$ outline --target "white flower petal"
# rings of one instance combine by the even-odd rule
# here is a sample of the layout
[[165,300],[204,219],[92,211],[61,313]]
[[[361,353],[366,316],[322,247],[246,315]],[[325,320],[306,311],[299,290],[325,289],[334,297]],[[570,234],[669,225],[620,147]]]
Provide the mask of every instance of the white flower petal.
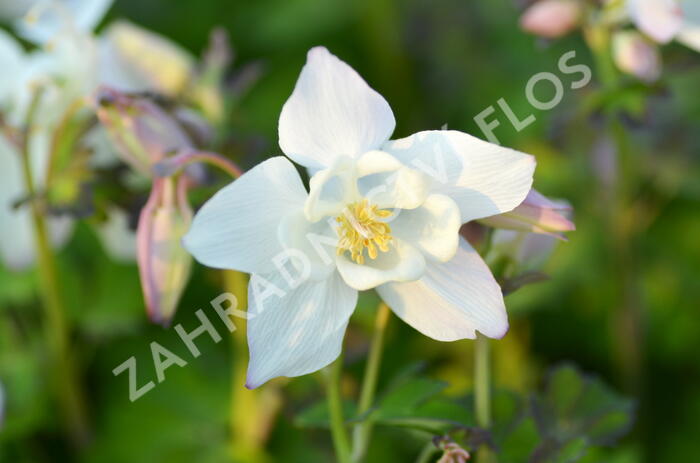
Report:
[[0,72],[0,108],[5,109],[8,104],[6,99],[12,95],[21,77],[24,55],[20,44],[8,33],[0,29],[0,63],[2,63],[2,72]]
[[388,283],[377,288],[378,293],[397,315],[407,323],[422,333],[434,339],[442,341],[452,341],[467,338],[475,338],[475,330],[489,337],[498,338],[504,336],[508,328],[507,316],[501,290],[487,266],[478,254],[465,240],[461,240],[459,250],[452,260],[444,264],[427,263],[425,275],[418,281],[406,283]]
[[523,201],[530,189],[535,165],[533,157],[513,150],[489,143],[462,132],[454,131],[426,131],[417,133],[406,138],[389,142],[384,145],[384,149],[410,167],[419,170],[432,179],[432,191],[448,196],[456,202],[460,209],[462,223],[468,221],[510,211]]
[[291,265],[299,265],[298,259],[304,259],[309,268],[309,278],[316,280],[327,278],[335,268],[335,259],[338,237],[333,227],[337,223],[332,219],[315,222],[310,222],[302,211],[295,211],[284,217],[280,224],[278,234],[280,242],[285,250],[289,251],[287,258],[291,261]]
[[211,267],[233,269],[251,273],[255,272],[266,273],[274,270],[273,257],[283,249],[278,239],[278,227],[283,217],[294,210],[301,210],[306,193],[298,173],[290,161],[280,156],[264,161],[215,194],[196,214],[191,227],[183,240],[184,247],[200,262]]
[[284,153],[297,163],[309,168],[329,167],[337,156],[357,157],[370,150],[377,148],[391,136],[395,126],[394,116],[388,104],[381,95],[369,87],[356,71],[322,47],[316,47],[309,51],[306,62],[292,94],[283,107],[279,122],[279,143]]
[[700,52],[700,26],[685,26],[677,36],[677,40],[688,47],[696,51]]
[[107,254],[112,258],[121,262],[131,262],[135,261],[136,257],[137,244],[136,239],[136,231],[129,227],[129,216],[122,210],[115,207],[110,207],[106,221],[96,227],[97,233]]
[[414,246],[425,254],[430,259],[442,262],[447,262],[456,254],[459,243],[459,231],[461,224],[459,208],[453,200],[446,196],[437,194],[431,194],[420,207],[412,210],[400,210],[397,217],[389,223],[392,228],[392,234]]
[[341,157],[334,162],[333,166],[319,171],[311,177],[309,184],[309,195],[306,201],[304,211],[309,221],[316,222],[327,216],[336,216],[341,213],[346,206],[358,199],[355,164],[351,158]]
[[681,28],[683,21],[683,12],[677,0],[628,0],[628,9],[631,17],[637,28],[659,43],[667,43],[672,40]]
[[424,273],[426,263],[422,253],[409,244],[399,239],[393,239],[388,252],[379,252],[376,259],[367,258],[361,266],[350,259],[347,252],[335,257],[337,268],[344,280],[349,286],[358,290],[365,290],[373,288],[390,281],[411,281],[419,279]]
[[398,159],[383,151],[371,151],[361,156],[357,163],[357,185],[360,195],[381,208],[389,208],[412,209],[421,205],[425,199],[428,191],[429,182],[425,175],[418,170],[410,168],[402,164]]
[[35,2],[25,17],[16,22],[18,33],[26,39],[40,45],[45,44],[60,34],[73,33],[86,33],[92,31],[102,19],[114,0],[40,0]]
[[[258,387],[270,379],[279,376],[294,377],[314,372],[328,365],[339,356],[348,319],[354,310],[357,300],[357,292],[346,285],[335,271],[328,279],[320,281],[308,281],[290,290],[279,275],[266,276],[260,281],[254,276],[249,286],[250,314],[255,314],[248,320],[248,338],[250,357],[246,386],[250,388]],[[280,298],[279,291],[284,293]]]
[[675,38],[680,42],[696,51],[700,52],[700,3],[696,0],[685,0],[681,2],[684,15],[684,24]]

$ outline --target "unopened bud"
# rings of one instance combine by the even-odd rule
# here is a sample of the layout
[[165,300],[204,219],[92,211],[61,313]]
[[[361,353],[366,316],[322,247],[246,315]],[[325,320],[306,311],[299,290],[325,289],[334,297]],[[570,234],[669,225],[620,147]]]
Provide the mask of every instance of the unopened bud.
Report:
[[112,141],[125,162],[141,173],[149,175],[153,164],[163,159],[170,153],[182,148],[191,147],[191,142],[188,136],[174,119],[156,104],[148,98],[133,96],[102,86],[97,93],[97,114],[100,121],[107,130]]
[[523,14],[520,19],[521,28],[527,32],[546,38],[557,38],[565,35],[570,32],[578,26],[580,22],[582,14],[581,4],[575,0],[541,0],[529,7]]
[[443,445],[444,454],[440,458],[437,463],[466,463],[470,458],[470,454],[464,449],[454,442],[450,442]]
[[154,179],[152,191],[148,201],[141,212],[137,232],[137,258],[143,293],[149,317],[153,322],[166,326],[170,323],[189,277],[192,258],[181,245],[181,240],[191,223],[192,212],[186,197],[189,179],[183,175],[176,179],[172,177]]
[[660,76],[661,70],[661,58],[657,46],[640,34],[633,31],[625,31],[614,34],[612,44],[614,61],[619,69],[624,72],[633,75],[646,82],[654,82]]
[[532,188],[522,203],[512,211],[478,220],[479,222],[490,227],[560,236],[558,233],[575,230],[575,225],[564,215],[572,209],[568,204],[552,201]]

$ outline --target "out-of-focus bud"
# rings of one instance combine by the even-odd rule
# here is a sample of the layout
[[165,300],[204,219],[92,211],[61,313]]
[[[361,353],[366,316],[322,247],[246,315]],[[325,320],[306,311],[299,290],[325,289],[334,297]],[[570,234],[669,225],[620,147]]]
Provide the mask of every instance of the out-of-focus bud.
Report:
[[638,29],[650,37],[656,42],[664,44],[670,42],[681,29],[683,25],[683,11],[680,4],[677,0],[627,0],[628,13]]
[[554,236],[524,232],[520,231],[499,229],[493,232],[490,252],[499,257],[506,257],[516,264],[518,272],[536,270],[542,267],[553,252],[558,241]]
[[440,458],[437,463],[466,463],[470,458],[470,454],[454,442],[450,442],[443,445],[444,454]]
[[112,141],[125,162],[141,173],[149,175],[153,164],[163,159],[170,153],[176,150],[193,146],[191,140],[175,120],[157,105],[147,98],[131,96],[106,87],[101,87],[97,94],[97,114],[100,121],[107,130]]
[[149,317],[155,323],[168,326],[176,310],[179,300],[188,280],[192,260],[181,244],[181,240],[191,224],[192,212],[187,199],[188,179],[184,174],[178,177],[156,178],[149,198],[140,215],[137,233],[137,258],[143,293]]
[[218,28],[211,31],[209,45],[205,53],[202,68],[191,89],[191,97],[199,106],[208,119],[217,125],[221,124],[225,116],[225,105],[226,99],[223,93],[225,73],[233,58],[233,53],[229,45],[229,38],[227,33],[224,29]]
[[479,222],[490,227],[545,234],[561,237],[560,233],[575,230],[575,225],[563,214],[572,209],[568,204],[552,201],[532,188],[522,203],[510,212],[480,219]]
[[660,76],[661,70],[661,58],[657,46],[640,34],[633,31],[623,31],[616,33],[613,37],[612,46],[613,58],[618,68],[624,72],[633,75],[646,82],[653,82]]
[[578,0],[541,0],[529,7],[521,16],[520,21],[521,28],[527,32],[546,38],[557,38],[567,34],[576,28],[580,23],[582,15],[582,7]]
[[175,96],[181,93],[187,86],[191,77],[194,65],[194,58],[182,48],[164,37],[125,21],[118,21],[110,25],[100,40],[100,70],[102,74],[102,82],[125,91],[139,91],[148,90],[169,96]]

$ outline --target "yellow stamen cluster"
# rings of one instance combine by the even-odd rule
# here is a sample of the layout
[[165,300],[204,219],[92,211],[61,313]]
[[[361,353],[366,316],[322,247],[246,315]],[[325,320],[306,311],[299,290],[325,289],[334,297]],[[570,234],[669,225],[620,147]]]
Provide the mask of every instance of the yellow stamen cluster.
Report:
[[391,216],[391,211],[378,209],[378,205],[370,205],[368,200],[364,200],[348,205],[336,219],[339,224],[337,231],[339,238],[337,250],[338,256],[346,251],[350,252],[352,260],[359,264],[364,264],[365,259],[364,254],[366,248],[367,254],[372,260],[377,257],[378,251],[387,252],[392,239],[390,225],[379,220]]

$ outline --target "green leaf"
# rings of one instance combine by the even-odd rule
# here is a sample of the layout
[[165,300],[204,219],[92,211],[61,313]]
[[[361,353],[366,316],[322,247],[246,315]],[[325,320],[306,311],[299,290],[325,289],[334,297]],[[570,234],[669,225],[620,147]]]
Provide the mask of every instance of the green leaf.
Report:
[[550,375],[543,393],[534,398],[532,411],[537,423],[543,441],[535,452],[532,462],[562,463],[579,461],[591,446],[608,445],[613,443],[630,429],[633,421],[634,402],[619,395],[606,386],[599,378],[585,376],[573,366],[563,366],[554,370]]
[[502,461],[506,461],[510,463],[524,463],[528,462],[540,439],[535,421],[532,417],[526,417],[518,422],[511,430],[496,443],[500,451],[499,456]]
[[426,378],[414,378],[398,386],[383,397],[379,403],[378,410],[379,414],[394,414],[409,413],[414,410],[422,403],[441,392],[447,387],[447,383]]
[[[296,415],[294,422],[297,426],[307,428],[328,428],[330,421],[328,408],[326,400],[321,400],[306,408]],[[356,405],[353,401],[347,400],[343,402],[343,416],[347,418],[356,416]]]

